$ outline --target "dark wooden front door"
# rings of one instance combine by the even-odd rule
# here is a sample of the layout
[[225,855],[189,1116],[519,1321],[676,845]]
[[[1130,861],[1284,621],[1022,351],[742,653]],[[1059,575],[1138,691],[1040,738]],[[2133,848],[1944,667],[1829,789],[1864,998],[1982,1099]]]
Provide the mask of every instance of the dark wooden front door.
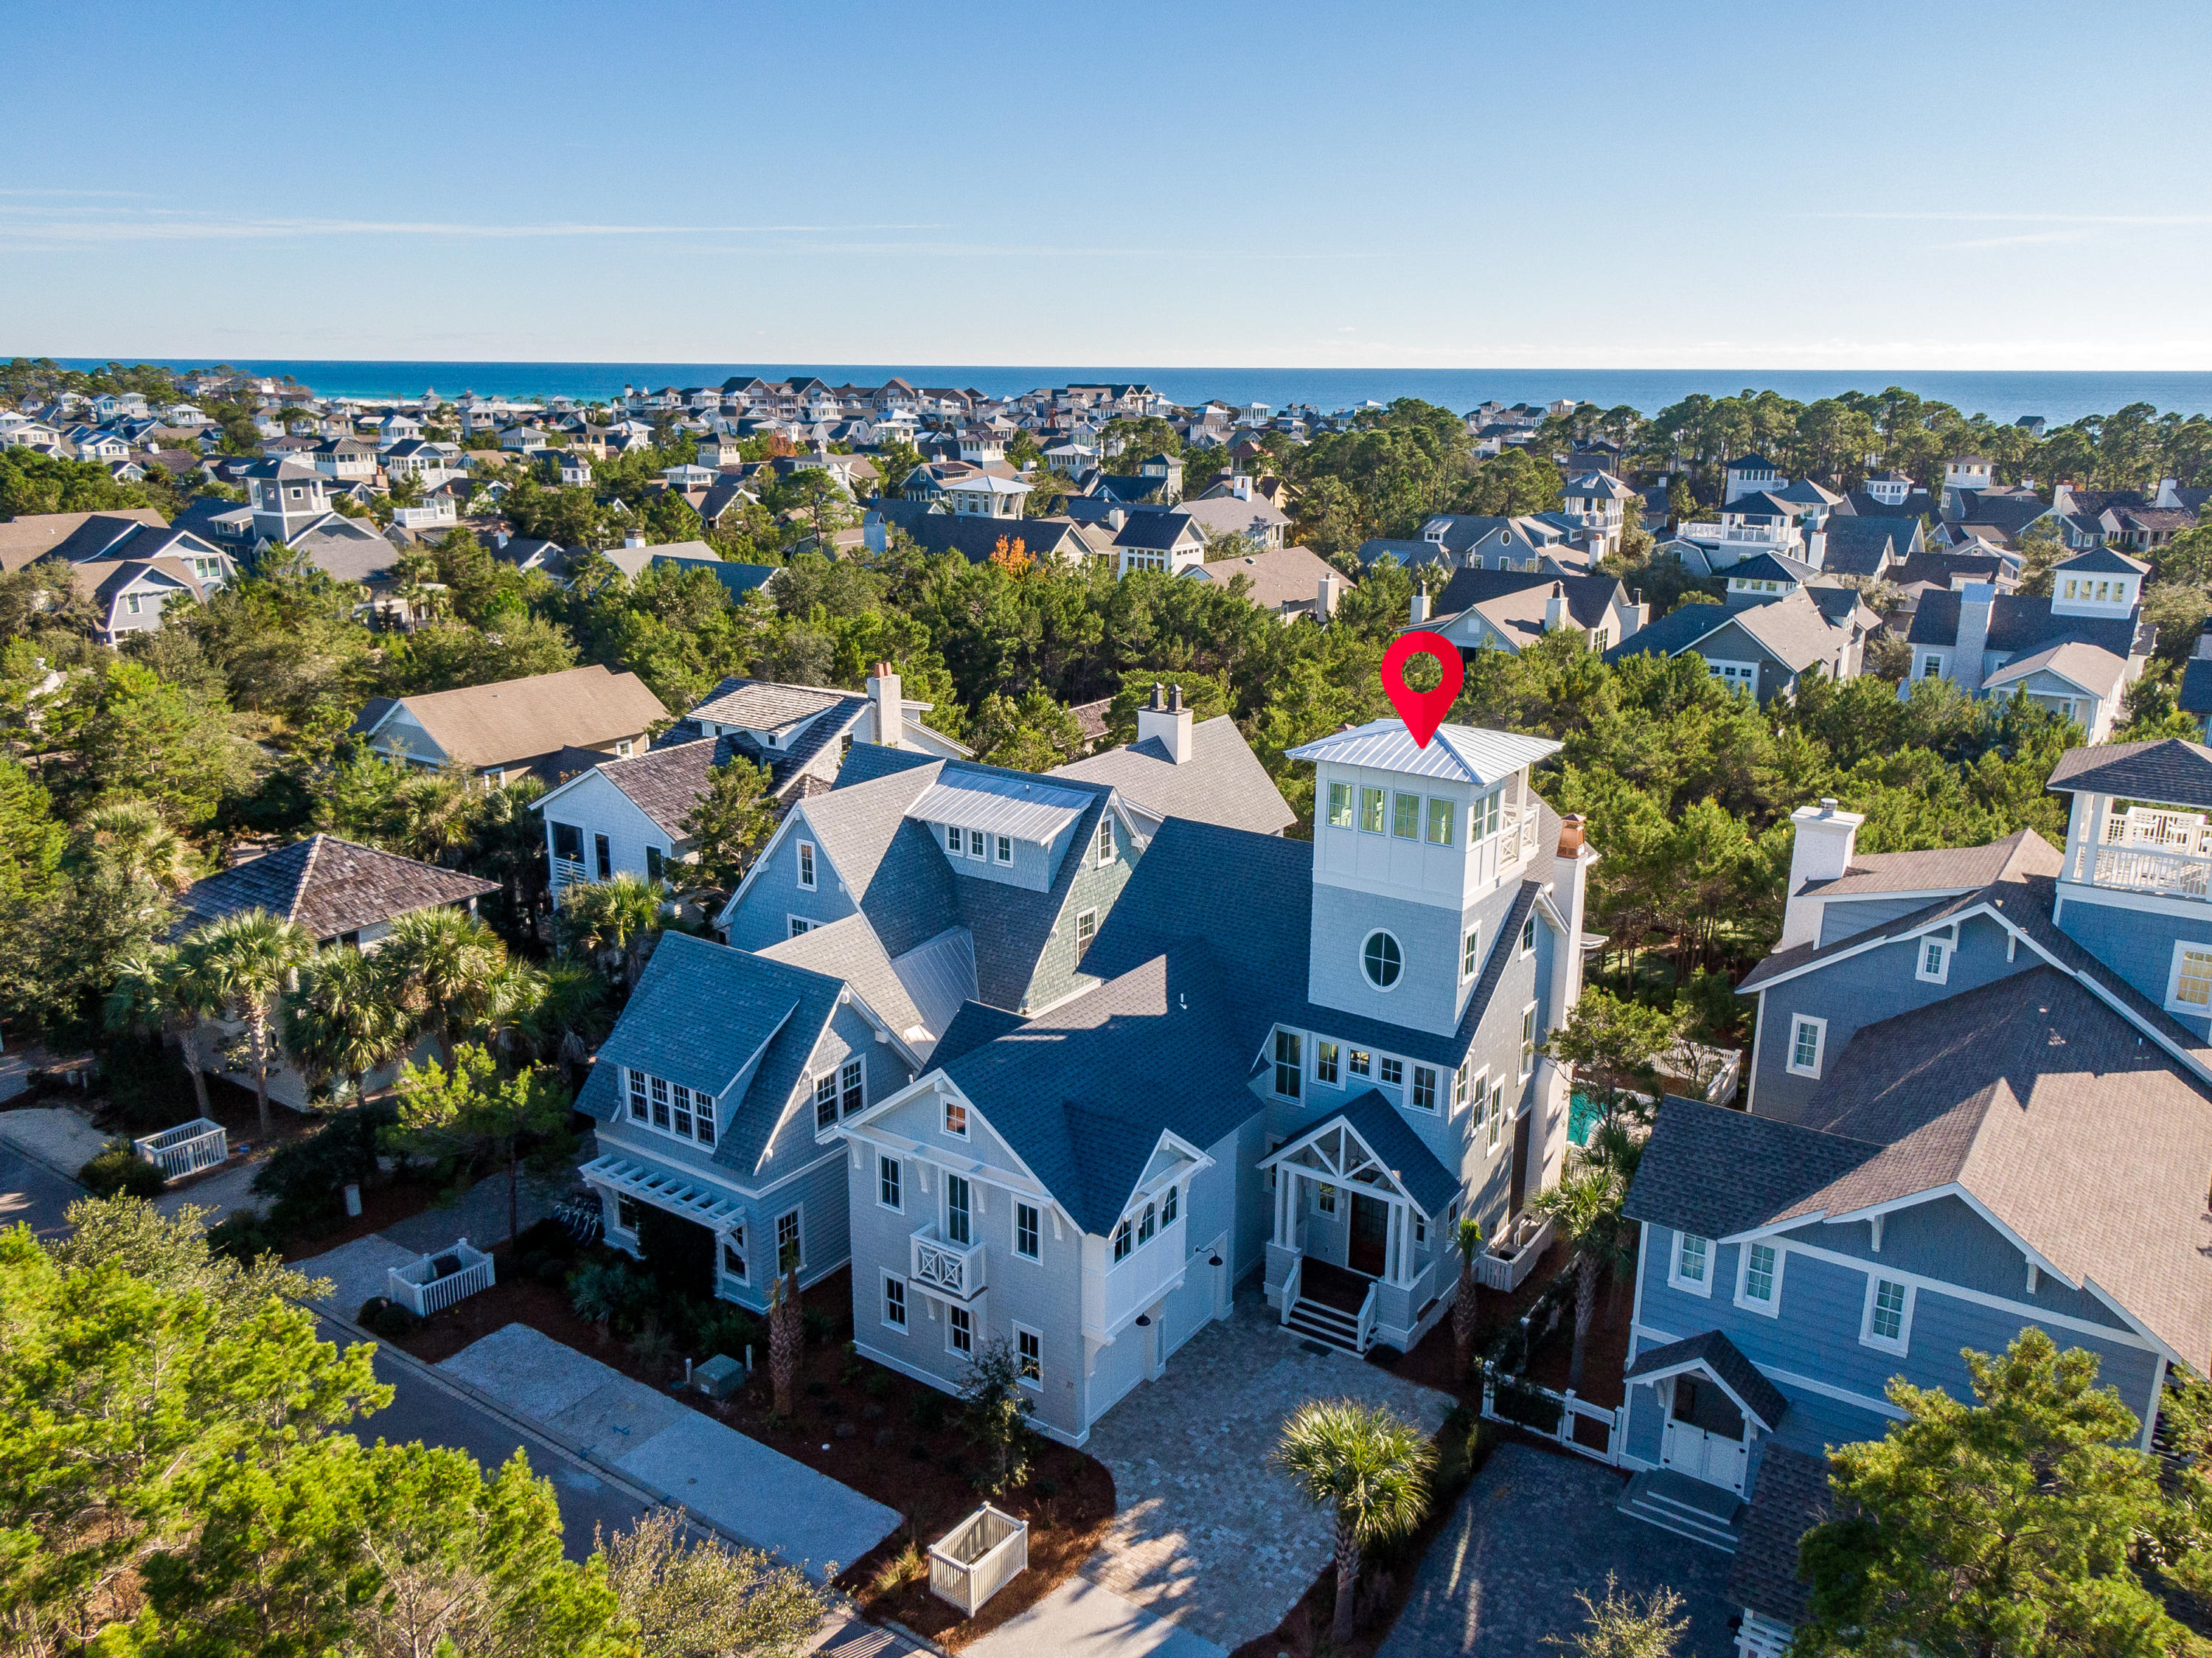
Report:
[[1379,1200],[1356,1193],[1352,1196],[1352,1211],[1346,1262],[1351,1270],[1372,1277],[1380,1277],[1384,1271],[1389,1205]]
[[1510,1186],[1509,1214],[1517,1216],[1524,1204],[1532,1112],[1519,1117],[1515,1123]]

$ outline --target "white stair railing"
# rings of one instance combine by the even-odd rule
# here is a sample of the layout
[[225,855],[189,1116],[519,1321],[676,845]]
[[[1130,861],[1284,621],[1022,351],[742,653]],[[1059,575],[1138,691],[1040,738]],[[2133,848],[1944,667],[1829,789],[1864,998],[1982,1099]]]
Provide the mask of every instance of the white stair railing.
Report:
[[1363,1355],[1367,1351],[1372,1339],[1378,1281],[1370,1279],[1358,1316],[1355,1340],[1355,1351]]
[[1302,1255],[1293,1257],[1288,1271],[1279,1289],[1280,1322],[1288,1325],[1301,1293],[1303,1259]]

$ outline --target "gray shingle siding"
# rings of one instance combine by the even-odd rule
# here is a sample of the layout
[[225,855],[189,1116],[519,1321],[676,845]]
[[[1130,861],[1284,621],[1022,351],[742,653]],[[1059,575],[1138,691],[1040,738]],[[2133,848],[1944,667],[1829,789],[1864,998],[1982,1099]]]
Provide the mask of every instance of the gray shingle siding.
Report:
[[1786,1063],[1795,1015],[1802,1014],[1827,1021],[1822,1058],[1823,1076],[1831,1074],[1851,1038],[1862,1027],[2044,964],[2030,951],[2018,951],[2008,960],[2008,935],[1996,923],[1978,916],[1961,923],[1959,948],[1953,953],[1945,985],[1918,981],[1915,964],[1920,941],[1905,938],[1821,965],[1795,978],[1768,986],[1760,992],[1758,1041],[1751,1105],[1761,1115],[1794,1121],[1820,1091],[1820,1081],[1790,1073]]
[[1825,947],[1861,932],[1900,918],[1926,906],[1930,900],[1923,896],[1897,899],[1833,899],[1824,905],[1819,946]]
[[[2175,916],[2159,911],[2118,908],[2069,894],[2059,920],[2063,931],[2153,1003],[2164,1008],[2172,967],[2174,945],[2181,942],[2212,949],[2212,912],[2200,917]],[[2202,1039],[2212,1030],[2212,1019],[2173,1012],[2174,1018]]]
[[[848,894],[840,890],[838,877],[815,838],[796,823],[792,832],[785,834],[769,856],[757,866],[744,903],[730,918],[728,942],[733,948],[754,952],[790,936],[789,917],[794,914],[823,924],[854,913],[857,906]],[[799,847],[802,842],[816,843],[816,887],[810,891],[799,884]]]

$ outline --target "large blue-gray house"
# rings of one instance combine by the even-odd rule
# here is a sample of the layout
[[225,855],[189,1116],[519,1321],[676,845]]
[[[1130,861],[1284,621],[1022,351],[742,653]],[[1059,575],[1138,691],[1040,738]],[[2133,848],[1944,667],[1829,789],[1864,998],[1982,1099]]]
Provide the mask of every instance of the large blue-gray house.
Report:
[[1746,1111],[1669,1098],[1662,1105],[1627,1205],[1642,1236],[1626,1380],[1625,1461],[1639,1472],[1624,1503],[1632,1512],[1738,1552],[1732,1593],[1745,1610],[1738,1650],[1750,1658],[1780,1653],[1805,1607],[1796,1540],[1824,1511],[1826,1447],[1879,1436],[1899,1413],[1883,1395],[1892,1375],[1965,1394],[1963,1350],[2002,1350],[2028,1325],[2094,1354],[2149,1437],[2170,1366],[2205,1373],[2212,1346],[2212,750],[2172,740],[2070,750],[2049,780],[2072,804],[2063,850],[2027,831],[1990,846],[1875,855],[1855,851],[1860,818],[1828,802],[1798,811],[1781,946],[1738,987],[1759,1000]]

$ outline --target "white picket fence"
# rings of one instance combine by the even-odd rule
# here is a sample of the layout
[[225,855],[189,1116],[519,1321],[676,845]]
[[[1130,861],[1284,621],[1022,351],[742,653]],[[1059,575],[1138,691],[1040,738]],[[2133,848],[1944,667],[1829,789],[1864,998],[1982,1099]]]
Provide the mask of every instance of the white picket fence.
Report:
[[971,1617],[997,1591],[1027,1566],[1027,1522],[986,1503],[929,1549],[932,1592]]
[[196,1119],[159,1133],[132,1141],[137,1155],[157,1167],[166,1179],[177,1179],[222,1163],[228,1158],[227,1133],[222,1125],[206,1119]]
[[[1610,1409],[1578,1398],[1571,1388],[1563,1393],[1540,1387],[1520,1377],[1501,1377],[1486,1363],[1480,1414],[1486,1419],[1507,1423],[1538,1436],[1552,1440],[1565,1448],[1613,1466],[1620,1466],[1626,1428],[1626,1405]],[[1502,1413],[1496,1408],[1497,1391],[1502,1381],[1523,1395],[1532,1395],[1559,1406],[1557,1425],[1549,1430],[1511,1415]],[[1603,1430],[1603,1444],[1595,1447],[1577,1435],[1577,1424],[1583,1421],[1600,1425]]]
[[424,1317],[448,1308],[470,1295],[492,1286],[495,1280],[493,1258],[461,1239],[450,1248],[428,1253],[404,1266],[386,1269],[388,1297]]

